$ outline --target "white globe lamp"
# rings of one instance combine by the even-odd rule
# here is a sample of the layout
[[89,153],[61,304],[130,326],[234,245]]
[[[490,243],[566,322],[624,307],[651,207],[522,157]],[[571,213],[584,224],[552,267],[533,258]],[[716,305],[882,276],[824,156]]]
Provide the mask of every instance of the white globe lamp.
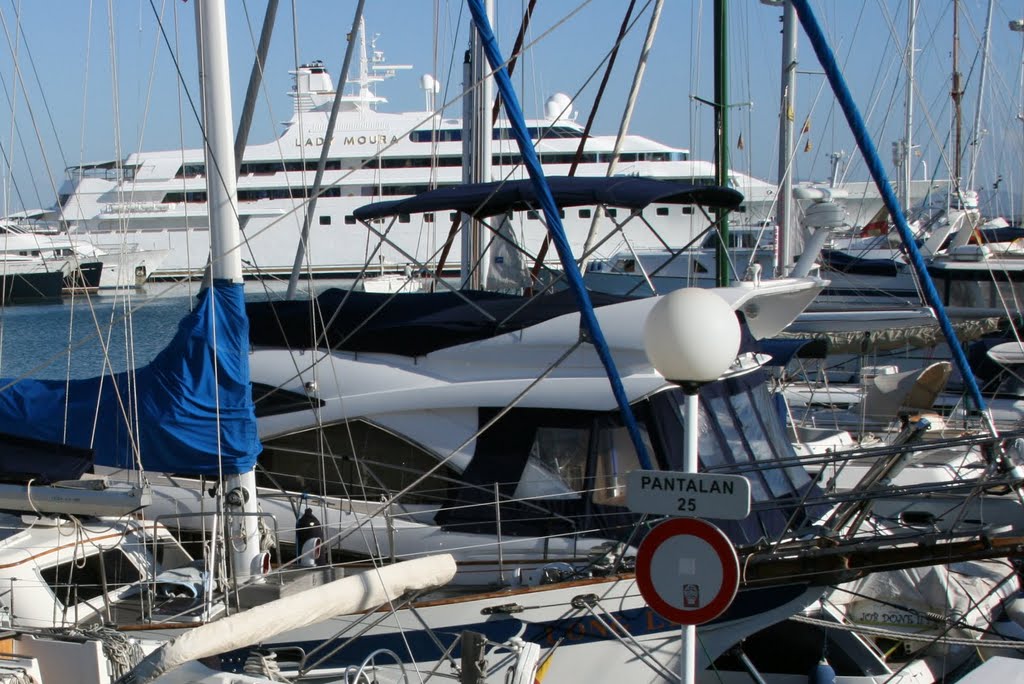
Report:
[[687,288],[674,291],[662,297],[651,310],[646,320],[644,334],[645,352],[653,367],[667,379],[683,386],[699,384],[715,380],[728,370],[738,354],[741,336],[740,326],[732,307],[711,289]]

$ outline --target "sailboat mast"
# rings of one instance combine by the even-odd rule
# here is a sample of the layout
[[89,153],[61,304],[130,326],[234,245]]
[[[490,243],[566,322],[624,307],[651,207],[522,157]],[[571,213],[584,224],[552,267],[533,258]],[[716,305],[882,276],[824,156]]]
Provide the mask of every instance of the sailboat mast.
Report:
[[987,8],[986,19],[982,45],[982,58],[979,75],[978,96],[970,141],[971,149],[971,155],[967,189],[972,191],[975,186],[975,179],[982,134],[981,126],[987,76],[987,69],[989,60],[992,20],[994,8],[994,0],[989,0]]
[[[716,184],[723,187],[729,187],[728,115],[727,13],[727,0],[715,0],[714,8],[715,60],[714,68],[715,90],[715,138]],[[718,287],[728,287],[731,281],[730,265],[728,253],[729,227],[728,213],[721,209],[717,216],[720,238],[716,247],[717,283]]]
[[782,73],[779,139],[780,143],[779,178],[779,188],[777,218],[779,232],[777,246],[776,274],[781,277],[788,275],[793,266],[794,250],[791,231],[793,199],[792,195],[793,177],[792,173],[797,55],[797,19],[795,10],[789,0],[783,0]]
[[[490,109],[494,100],[492,78],[488,76],[487,62],[478,30],[474,25],[471,29],[471,42],[467,54],[468,62],[465,66],[466,79],[465,90],[463,149],[463,182],[468,183],[490,182],[491,178],[492,118]],[[482,288],[487,281],[489,262],[483,258],[489,232],[482,222],[467,214],[462,216],[463,234],[462,284],[476,290]],[[485,0],[485,11],[491,20],[495,14],[493,0]]]
[[[209,209],[211,250],[211,282],[205,284],[209,287],[242,285],[241,235],[237,209],[237,192],[231,104],[225,5],[223,0],[195,0],[199,74],[202,98]],[[223,490],[227,504],[229,544],[231,548],[233,573],[237,581],[243,581],[260,572],[261,558],[254,470],[250,469],[244,472],[226,476]]]
[[963,92],[961,84],[961,75],[959,71],[959,0],[953,0],[953,34],[952,65],[953,69],[951,95],[954,105],[955,137],[953,177],[958,195],[961,189],[962,149],[962,112],[961,103]]
[[222,0],[199,0],[195,4],[199,51],[199,72],[203,109],[203,120],[208,186],[208,197],[212,262],[211,272],[213,279],[239,283],[243,282],[240,246],[241,242],[237,208],[237,186],[235,174],[232,115],[230,101],[224,95],[229,92],[225,8]]
[[902,164],[900,182],[900,200],[905,212],[910,209],[911,201],[911,191],[913,146],[912,142],[913,128],[913,95],[915,78],[916,48],[916,20],[918,4],[917,0],[909,0],[908,4],[906,66],[905,103],[904,135],[900,157]]

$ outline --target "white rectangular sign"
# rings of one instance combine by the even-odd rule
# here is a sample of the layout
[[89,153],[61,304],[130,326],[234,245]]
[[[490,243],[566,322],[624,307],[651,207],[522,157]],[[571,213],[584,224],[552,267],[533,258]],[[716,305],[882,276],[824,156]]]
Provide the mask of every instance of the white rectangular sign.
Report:
[[749,515],[751,498],[749,481],[744,476],[701,473],[687,473],[676,471],[637,470],[629,472],[626,499],[627,507],[634,512],[652,514],[717,519],[743,519]]

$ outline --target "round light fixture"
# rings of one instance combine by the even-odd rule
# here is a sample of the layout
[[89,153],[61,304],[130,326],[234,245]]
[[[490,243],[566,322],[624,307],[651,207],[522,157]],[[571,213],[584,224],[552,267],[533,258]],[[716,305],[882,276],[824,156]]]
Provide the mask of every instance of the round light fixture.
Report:
[[647,357],[656,370],[669,380],[684,383],[697,383],[713,381],[727,371],[734,361],[739,350],[741,332],[737,317],[731,306],[711,289],[687,288],[674,291],[662,297],[651,310],[645,323],[644,344]]

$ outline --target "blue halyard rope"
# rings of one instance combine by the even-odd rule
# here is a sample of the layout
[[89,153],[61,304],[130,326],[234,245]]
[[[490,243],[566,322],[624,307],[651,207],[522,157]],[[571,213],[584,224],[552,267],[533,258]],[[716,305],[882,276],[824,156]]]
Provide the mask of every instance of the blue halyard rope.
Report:
[[[892,188],[876,149],[868,133],[863,120],[836,62],[835,57],[811,10],[807,0],[791,0],[805,31],[828,78],[884,203],[894,222],[923,288],[926,299],[934,311],[958,369],[978,410],[986,412],[986,405],[976,380],[911,232],[905,216]],[[994,435],[994,426],[986,420]]]
[[625,390],[606,341],[601,330],[562,225],[559,212],[539,162],[520,106],[481,0],[467,0],[475,26],[479,34],[488,60],[493,70],[496,83],[510,121],[512,131],[544,214],[551,239],[556,248],[571,290],[575,295],[583,323],[607,373],[610,384],[643,469],[652,469],[651,461],[626,395]]

